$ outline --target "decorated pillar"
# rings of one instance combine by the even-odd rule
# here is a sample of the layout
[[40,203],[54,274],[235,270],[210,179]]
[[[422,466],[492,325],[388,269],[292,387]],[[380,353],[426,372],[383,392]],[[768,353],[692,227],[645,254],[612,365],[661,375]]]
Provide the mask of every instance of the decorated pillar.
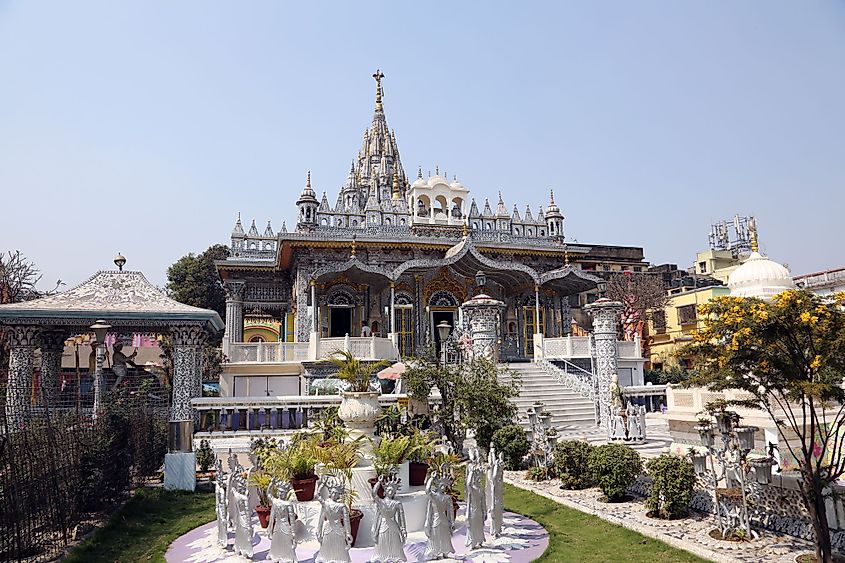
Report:
[[296,342],[308,342],[310,333],[311,325],[308,313],[308,286],[310,282],[306,270],[305,264],[300,264],[296,271],[295,285],[296,307],[295,318]]
[[534,317],[535,315],[534,324],[535,332],[533,336],[533,357],[535,361],[544,358],[544,330],[541,324],[539,289],[539,285],[535,284]]
[[194,491],[196,484],[195,474],[196,468],[196,456],[193,450],[193,435],[195,411],[191,405],[191,399],[201,396],[202,367],[201,348],[205,338],[205,331],[199,325],[185,325],[171,328],[173,340],[173,358],[172,399],[169,420],[168,452],[165,457],[164,484],[165,489],[173,489]]
[[[473,298],[465,302],[461,306],[464,325],[471,339],[471,352],[472,358],[479,358],[483,357],[497,362],[500,356],[499,343],[499,327],[501,323],[501,314],[504,308],[504,303],[481,292]],[[466,349],[462,352],[466,355]]]
[[60,331],[48,331],[41,333],[40,342],[41,358],[40,375],[40,385],[41,389],[40,402],[43,406],[50,408],[56,407],[59,390],[59,377],[66,333]]
[[7,428],[11,430],[19,429],[28,421],[30,410],[33,371],[34,351],[38,341],[38,328],[34,326],[14,326],[7,330],[10,341],[10,349],[9,370],[7,384],[5,413]]
[[242,342],[243,338],[243,297],[246,286],[246,282],[240,281],[227,281],[224,285],[226,296],[226,315],[223,341],[224,345],[224,353],[228,354],[228,345],[231,343]]
[[602,298],[584,307],[593,319],[593,332],[595,343],[594,351],[595,359],[595,371],[597,378],[597,404],[600,420],[600,424],[609,429],[610,415],[611,406],[613,402],[612,396],[614,384],[618,382],[617,353],[617,333],[619,316],[623,308],[622,303]]

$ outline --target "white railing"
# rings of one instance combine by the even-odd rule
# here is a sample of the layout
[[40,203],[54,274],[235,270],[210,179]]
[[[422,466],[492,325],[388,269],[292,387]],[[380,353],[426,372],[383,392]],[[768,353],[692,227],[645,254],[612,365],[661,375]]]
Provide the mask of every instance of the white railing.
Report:
[[[558,338],[544,338],[544,353],[546,358],[552,359],[590,358],[592,354],[589,336],[569,336]],[[617,341],[618,357],[628,359],[641,359],[641,349],[639,339],[632,341]]]
[[[205,397],[192,399],[191,404],[198,411],[200,421],[197,432],[211,432],[222,431],[227,432],[266,430],[292,430],[308,428],[309,420],[313,420],[323,409],[340,405],[342,400],[341,395],[318,395],[310,396],[290,395],[292,396],[218,397]],[[408,394],[382,394],[377,398],[382,407],[407,402]],[[432,397],[435,402],[440,397]]]
[[228,362],[233,363],[275,363],[300,362],[308,359],[308,343],[276,342],[259,342],[255,343],[229,343]]
[[339,351],[348,351],[355,357],[359,359],[378,360],[385,359],[398,360],[399,356],[398,351],[391,339],[376,337],[347,337],[320,338],[317,355],[317,359],[325,358]]

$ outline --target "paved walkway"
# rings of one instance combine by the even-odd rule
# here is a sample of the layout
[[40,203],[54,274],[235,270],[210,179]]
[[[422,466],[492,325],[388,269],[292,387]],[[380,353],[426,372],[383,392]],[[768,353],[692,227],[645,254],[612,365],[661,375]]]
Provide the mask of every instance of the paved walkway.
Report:
[[799,553],[813,550],[813,544],[790,536],[780,536],[764,531],[760,539],[750,542],[723,542],[710,537],[708,533],[716,527],[713,517],[697,513],[685,519],[670,521],[655,519],[646,516],[646,508],[641,500],[619,503],[608,503],[598,500],[601,494],[597,488],[577,491],[560,490],[560,481],[556,479],[539,483],[525,480],[523,471],[507,471],[504,480],[512,485],[530,491],[566,506],[595,516],[692,553],[705,559],[722,563],[747,563],[765,561],[780,563],[793,563]]
[[[631,447],[639,452],[642,457],[647,458],[656,457],[668,449],[672,442],[666,416],[660,413],[647,413],[646,418],[646,435],[648,439],[643,443],[627,443]],[[556,425],[559,435],[559,441],[568,440],[583,440],[595,444],[608,443],[607,434],[602,427],[591,425]]]

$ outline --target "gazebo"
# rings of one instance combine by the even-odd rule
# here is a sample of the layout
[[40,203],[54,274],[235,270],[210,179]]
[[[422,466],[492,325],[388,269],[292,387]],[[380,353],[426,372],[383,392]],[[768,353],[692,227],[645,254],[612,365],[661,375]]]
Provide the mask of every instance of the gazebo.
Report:
[[173,338],[173,394],[169,413],[170,429],[170,452],[165,464],[165,485],[177,488],[193,488],[194,455],[192,451],[192,441],[194,413],[190,399],[201,396],[202,346],[207,336],[222,330],[224,326],[220,316],[214,311],[185,305],[168,297],[150,283],[141,272],[121,270],[126,260],[119,256],[115,261],[120,270],[100,271],[75,288],[28,302],[0,305],[0,323],[9,337],[10,353],[5,412],[7,428],[18,428],[30,418],[32,411],[31,395],[35,350],[40,348],[42,404],[49,408],[55,399],[64,343],[70,336],[92,332],[92,327],[99,324],[118,336],[138,334],[169,335]]

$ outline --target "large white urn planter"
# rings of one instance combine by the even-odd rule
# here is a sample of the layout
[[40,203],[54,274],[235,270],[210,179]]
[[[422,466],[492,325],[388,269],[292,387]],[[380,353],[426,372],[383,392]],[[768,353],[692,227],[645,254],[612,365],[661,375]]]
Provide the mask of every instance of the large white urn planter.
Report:
[[[354,440],[362,436],[375,441],[375,423],[381,413],[381,408],[378,399],[380,393],[376,391],[366,391],[364,392],[343,392],[341,404],[338,411],[338,416],[350,431],[350,438]],[[372,452],[370,442],[365,440],[362,446],[362,453],[369,458]]]

